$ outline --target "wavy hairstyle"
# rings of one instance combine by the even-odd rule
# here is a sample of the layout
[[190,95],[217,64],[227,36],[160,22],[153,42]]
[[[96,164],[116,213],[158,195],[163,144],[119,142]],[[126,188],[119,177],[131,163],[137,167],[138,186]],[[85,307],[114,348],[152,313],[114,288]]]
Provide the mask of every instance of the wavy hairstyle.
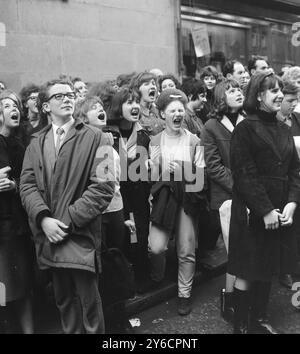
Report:
[[[229,113],[229,108],[226,97],[226,91],[230,89],[231,88],[240,88],[239,84],[236,80],[232,79],[225,79],[225,80],[219,83],[215,86],[214,95],[214,99],[212,109],[208,116],[209,118],[222,119],[224,114]],[[240,114],[244,113],[243,112],[243,106],[239,111]]]

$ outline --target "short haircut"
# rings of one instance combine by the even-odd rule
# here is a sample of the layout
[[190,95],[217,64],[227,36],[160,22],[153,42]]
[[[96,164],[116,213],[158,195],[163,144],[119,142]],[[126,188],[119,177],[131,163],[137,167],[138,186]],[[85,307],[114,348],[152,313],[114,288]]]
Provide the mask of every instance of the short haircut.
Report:
[[136,74],[132,79],[130,85],[131,88],[136,91],[139,90],[140,86],[145,83],[150,81],[153,80],[157,83],[157,79],[156,75],[151,73],[147,71]]
[[[228,113],[229,109],[229,107],[226,98],[226,91],[232,87],[235,88],[240,88],[239,84],[236,80],[232,79],[225,79],[225,80],[219,83],[215,86],[214,93],[214,97],[213,106],[211,111],[209,115],[210,118],[213,118],[222,119],[224,114]],[[244,109],[242,108],[239,110],[241,111]]]
[[298,95],[300,91],[300,88],[291,82],[288,82],[284,84],[283,87],[282,91],[284,95]]
[[241,64],[239,61],[235,60],[229,60],[231,61],[227,61],[224,66],[223,71],[223,75],[226,79],[227,74],[233,74],[234,70],[234,66],[236,63],[240,63]]
[[20,96],[22,103],[24,111],[24,113],[27,117],[28,111],[28,109],[25,105],[28,99],[32,93],[39,93],[40,87],[35,84],[31,83],[29,83],[21,89],[20,94]]
[[87,113],[91,110],[92,106],[98,103],[102,105],[103,108],[103,103],[99,97],[97,96],[89,96],[91,97],[86,97],[82,100],[77,103],[76,106],[76,113],[73,115],[77,118],[78,118],[82,119],[85,123],[88,123]]
[[266,62],[269,66],[269,62],[263,57],[258,55],[254,55],[248,62],[248,70],[251,75],[251,70],[254,69],[256,70],[256,63],[258,60],[262,60],[266,61]]
[[158,79],[158,87],[161,92],[162,88],[162,85],[163,81],[167,80],[168,79],[173,81],[175,85],[176,88],[179,89],[180,89],[180,84],[177,78],[172,74],[167,74],[160,76]]
[[123,105],[128,99],[133,98],[139,101],[140,99],[140,94],[139,90],[137,90],[129,86],[124,86],[117,92],[115,94],[112,98],[111,110],[108,116],[108,120],[110,124],[119,124],[123,118],[123,114],[122,107]]
[[248,84],[246,91],[245,99],[244,104],[244,108],[246,112],[253,113],[258,110],[260,102],[258,100],[258,95],[269,89],[274,89],[278,81],[279,86],[283,86],[279,77],[272,73],[255,73],[251,78]]
[[217,81],[219,78],[219,74],[216,68],[215,67],[210,65],[203,68],[200,73],[200,79],[202,80],[207,76],[213,76]]
[[187,97],[191,96],[191,100],[194,101],[198,99],[198,95],[204,93],[208,92],[207,91],[205,83],[201,80],[198,80],[194,78],[189,78],[184,81],[182,85],[181,90],[185,93]]
[[37,102],[37,107],[42,120],[43,119],[48,115],[44,112],[43,108],[43,104],[48,101],[49,97],[49,91],[51,87],[57,84],[68,85],[74,91],[74,87],[71,81],[67,79],[62,79],[58,78],[60,79],[55,79],[48,81],[41,86],[39,92]]
[[72,78],[71,81],[73,84],[73,85],[77,82],[85,82],[79,77],[74,77],[76,78]]

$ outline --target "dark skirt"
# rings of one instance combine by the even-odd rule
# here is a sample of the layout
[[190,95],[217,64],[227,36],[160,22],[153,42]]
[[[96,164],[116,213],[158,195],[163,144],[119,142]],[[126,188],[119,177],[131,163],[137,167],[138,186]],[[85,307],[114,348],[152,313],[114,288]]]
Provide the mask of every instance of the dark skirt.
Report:
[[9,302],[17,300],[29,294],[32,287],[33,269],[33,246],[29,236],[27,235],[10,236],[5,228],[5,221],[1,220],[0,251],[0,283],[4,284],[5,288],[5,301]]

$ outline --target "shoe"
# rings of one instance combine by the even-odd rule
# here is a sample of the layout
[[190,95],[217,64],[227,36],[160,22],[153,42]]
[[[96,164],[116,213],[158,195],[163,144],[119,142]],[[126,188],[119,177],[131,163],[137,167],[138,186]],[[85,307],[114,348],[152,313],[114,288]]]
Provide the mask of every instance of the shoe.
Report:
[[267,282],[255,281],[252,286],[252,294],[250,316],[250,332],[260,334],[278,334],[282,333],[276,329],[269,323],[267,315],[267,306],[269,301],[271,288],[271,282]]
[[182,316],[186,316],[186,315],[190,314],[191,310],[192,310],[189,296],[188,298],[178,297],[178,314]]
[[283,274],[281,275],[280,275],[279,279],[279,283],[283,286],[289,289],[291,289],[293,285],[293,280],[291,275],[289,274]]
[[221,309],[221,317],[226,321],[232,323],[234,322],[234,293],[232,292],[226,292],[225,289],[221,289],[220,297]]
[[264,318],[257,318],[251,321],[250,325],[250,329],[251,333],[256,334],[283,334],[283,332],[281,332],[272,326],[267,318],[263,317]]

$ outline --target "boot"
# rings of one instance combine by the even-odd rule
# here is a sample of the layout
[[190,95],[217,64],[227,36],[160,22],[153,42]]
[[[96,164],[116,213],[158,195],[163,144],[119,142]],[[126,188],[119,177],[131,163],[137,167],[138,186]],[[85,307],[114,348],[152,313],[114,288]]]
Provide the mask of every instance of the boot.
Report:
[[250,296],[249,291],[244,291],[234,288],[234,300],[235,298],[234,305],[234,334],[248,334],[249,332],[249,310]]
[[265,282],[255,281],[253,285],[251,292],[251,300],[250,323],[250,329],[251,333],[264,334],[279,334],[280,332],[271,325],[267,317],[267,307],[269,300],[271,288],[271,282]]
[[221,289],[220,297],[221,309],[221,317],[226,321],[232,323],[234,322],[234,293],[232,292],[226,292],[225,289]]

